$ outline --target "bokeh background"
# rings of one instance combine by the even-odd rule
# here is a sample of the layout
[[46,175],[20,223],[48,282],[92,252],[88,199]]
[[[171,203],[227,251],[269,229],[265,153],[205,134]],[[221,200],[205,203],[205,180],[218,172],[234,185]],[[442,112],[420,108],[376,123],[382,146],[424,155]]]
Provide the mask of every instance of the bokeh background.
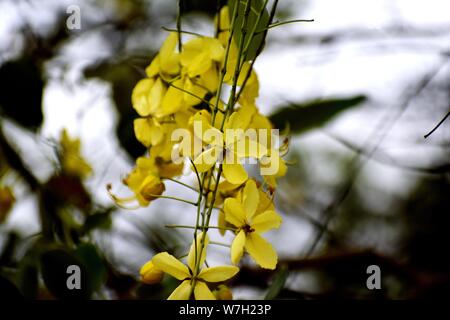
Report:
[[[311,23],[294,23],[271,29],[265,48],[255,65],[261,85],[258,107],[280,128],[289,123],[291,135],[288,174],[280,182],[276,197],[276,205],[284,220],[283,226],[267,235],[279,253],[279,268],[273,272],[257,270],[250,260],[244,259],[241,273],[232,283],[235,299],[328,299],[338,298],[377,299],[440,298],[450,296],[450,259],[448,254],[450,215],[450,119],[427,138],[423,138],[450,110],[450,3],[445,0],[340,0],[280,0],[277,20],[314,19]],[[179,6],[175,0],[0,0],[0,186],[11,186],[16,201],[0,225],[0,296],[34,299],[71,298],[116,299],[164,299],[177,283],[168,276],[159,285],[144,285],[139,282],[139,268],[156,252],[167,250],[179,256],[184,254],[192,236],[192,231],[168,229],[164,225],[174,223],[192,223],[194,216],[191,206],[160,199],[146,208],[127,210],[116,207],[105,188],[110,183],[115,194],[126,196],[131,193],[120,183],[145,150],[134,138],[132,123],[137,116],[131,105],[131,91],[168,33],[161,26],[174,28]],[[71,179],[60,174],[60,134],[65,127],[71,136],[81,138],[81,153],[94,171],[87,179]],[[183,0],[182,29],[212,35],[214,30],[212,20],[217,8],[217,1]],[[58,266],[81,262],[88,281],[82,292],[70,292],[65,287],[65,274],[60,274]],[[382,272],[382,289],[367,290],[367,266],[377,264]],[[67,30],[67,7],[77,5],[81,14],[81,30]],[[227,249],[214,245],[208,254],[212,263],[229,263]],[[196,195],[168,181],[166,193],[192,198]],[[229,244],[233,236],[213,234],[213,238]],[[195,178],[185,174],[181,181],[194,184]]]

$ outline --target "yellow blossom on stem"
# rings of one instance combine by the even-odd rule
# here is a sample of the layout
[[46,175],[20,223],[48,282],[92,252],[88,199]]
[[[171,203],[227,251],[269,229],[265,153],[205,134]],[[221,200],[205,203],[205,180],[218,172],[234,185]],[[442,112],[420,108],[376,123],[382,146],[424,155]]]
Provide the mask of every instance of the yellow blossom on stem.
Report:
[[209,288],[207,283],[215,283],[228,280],[235,276],[238,272],[239,268],[232,266],[223,266],[202,268],[206,258],[206,248],[208,244],[208,236],[205,237],[205,243],[201,243],[202,234],[198,234],[191,246],[187,259],[187,265],[182,262],[173,256],[166,252],[160,253],[154,256],[151,261],[155,267],[169,274],[177,279],[182,281],[180,285],[176,288],[168,298],[170,300],[189,300],[192,292],[196,300],[215,300],[216,298]]
[[245,249],[255,261],[259,265],[263,268],[270,269],[275,269],[277,262],[277,255],[273,247],[260,235],[269,230],[280,226],[282,219],[276,212],[270,209],[260,213],[257,212],[260,200],[258,189],[254,180],[248,180],[244,188],[241,202],[235,198],[230,198],[226,199],[224,204],[225,220],[237,228],[236,236],[232,243],[231,250],[231,259],[233,264],[237,264],[241,258]]
[[254,140],[248,138],[244,134],[238,112],[231,115],[225,126],[225,130],[230,129],[226,134],[212,126],[209,119],[209,113],[205,111],[201,111],[194,116],[196,121],[201,122],[202,133],[199,135],[195,129],[194,132],[203,141],[211,146],[198,155],[194,160],[194,164],[199,172],[205,172],[212,168],[219,160],[223,161],[222,167],[224,176],[226,180],[233,184],[242,184],[247,180],[248,175],[240,161],[241,159],[250,157],[259,159],[263,157],[267,152],[265,147]]

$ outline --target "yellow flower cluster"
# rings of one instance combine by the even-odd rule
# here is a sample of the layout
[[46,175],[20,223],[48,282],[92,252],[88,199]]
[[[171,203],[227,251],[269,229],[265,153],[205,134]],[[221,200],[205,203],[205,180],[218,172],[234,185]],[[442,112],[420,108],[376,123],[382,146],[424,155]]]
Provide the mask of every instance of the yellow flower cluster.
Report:
[[[260,235],[271,229],[278,228],[282,219],[273,206],[273,197],[277,178],[285,175],[287,168],[282,157],[285,146],[275,146],[271,133],[273,128],[269,119],[260,113],[256,103],[259,92],[258,78],[250,62],[243,59],[243,43],[239,45],[229,39],[234,24],[229,21],[228,7],[223,7],[220,14],[217,37],[194,36],[183,43],[179,43],[181,38],[177,32],[171,32],[160,49],[159,53],[146,69],[147,77],[136,84],[132,94],[132,105],[140,117],[134,121],[134,129],[137,139],[150,150],[147,155],[138,159],[135,168],[123,181],[135,195],[126,199],[114,199],[120,203],[136,200],[141,207],[162,196],[165,190],[164,181],[182,175],[184,163],[190,163],[189,169],[196,175],[198,184],[192,188],[198,190],[197,213],[193,242],[185,264],[166,252],[157,254],[141,268],[142,282],[149,284],[160,282],[165,272],[182,282],[168,299],[224,299],[232,297],[230,290],[221,283],[235,276],[239,270],[236,266],[246,251],[261,268],[276,269],[277,255],[274,248]],[[209,242],[207,232],[211,226],[210,219],[212,210],[219,210],[217,227],[223,235],[228,229],[236,235],[231,245],[231,266],[205,267],[206,251]],[[261,182],[249,176],[241,161],[253,158],[261,170]],[[187,133],[187,139],[176,134],[181,128]],[[227,85],[231,92],[225,100]],[[246,134],[250,129],[257,135]]]

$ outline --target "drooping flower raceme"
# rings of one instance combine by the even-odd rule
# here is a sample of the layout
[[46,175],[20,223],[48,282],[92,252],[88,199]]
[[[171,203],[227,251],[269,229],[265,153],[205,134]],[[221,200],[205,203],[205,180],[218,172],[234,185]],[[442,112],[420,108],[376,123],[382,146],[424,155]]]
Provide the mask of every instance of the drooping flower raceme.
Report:
[[[257,103],[259,92],[259,81],[252,62],[244,58],[247,44],[230,38],[241,26],[233,22],[244,13],[239,9],[225,7],[220,10],[220,19],[216,19],[217,32],[215,37],[186,34],[182,31],[169,33],[158,53],[145,70],[146,76],[136,84],[131,97],[133,107],[139,116],[134,122],[134,132],[137,139],[148,149],[147,153],[136,160],[136,166],[122,181],[132,192],[132,196],[121,198],[111,194],[116,203],[123,206],[133,203],[143,208],[159,198],[169,198],[194,205],[193,216],[195,223],[189,226],[171,226],[193,229],[195,236],[185,263],[166,252],[158,253],[142,267],[140,273],[142,281],[150,285],[162,280],[164,272],[182,281],[168,299],[226,299],[232,297],[230,288],[223,283],[236,275],[241,258],[246,251],[260,267],[270,269],[276,268],[278,258],[274,248],[261,235],[267,231],[278,228],[281,223],[281,217],[275,210],[273,202],[278,179],[286,174],[287,168],[282,156],[287,148],[285,144],[276,145],[273,125],[267,117],[260,113]],[[207,267],[205,261],[210,229],[217,229],[222,236],[228,231],[234,232],[235,237],[230,246],[231,266]],[[198,192],[198,197],[188,200],[165,194],[168,181],[182,185]],[[247,171],[247,164],[259,166],[259,180]],[[188,183],[178,180],[190,170],[192,180]],[[211,217],[217,213],[218,225],[213,227]],[[255,29],[249,36],[253,37],[259,30]]]

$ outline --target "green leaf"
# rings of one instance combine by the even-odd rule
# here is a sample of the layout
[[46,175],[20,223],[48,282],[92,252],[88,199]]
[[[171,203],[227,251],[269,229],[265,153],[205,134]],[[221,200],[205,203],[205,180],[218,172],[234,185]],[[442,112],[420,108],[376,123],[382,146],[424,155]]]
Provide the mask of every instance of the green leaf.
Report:
[[91,287],[94,291],[100,288],[100,286],[105,282],[107,272],[105,264],[103,259],[94,245],[87,243],[85,243],[78,246],[74,253],[76,257],[80,259],[87,271],[87,276]]
[[265,299],[266,300],[272,300],[276,298],[283,288],[285,284],[288,274],[288,269],[286,266],[282,266],[275,276],[272,283],[269,288],[266,294]]
[[89,232],[95,229],[104,229],[102,230],[110,229],[112,222],[111,216],[112,210],[108,209],[107,210],[99,212],[97,212],[87,217],[83,226],[83,232]]
[[341,112],[365,102],[368,98],[362,94],[354,97],[342,98],[335,98],[320,100],[314,100],[309,102],[297,104],[292,104],[282,107],[269,117],[276,128],[285,128],[288,124],[292,134],[293,133],[299,133],[322,126],[334,117]]
[[[268,26],[270,17],[266,7],[258,23],[258,16],[264,5],[265,0],[251,0],[251,9],[248,17],[245,17],[245,12],[246,2],[237,0],[229,0],[228,5],[230,17],[230,23],[232,20],[232,16],[236,1],[239,1],[238,11],[238,15],[234,22],[234,40],[238,48],[243,35],[242,28],[243,18],[248,19],[244,28],[246,33],[244,41],[244,48],[248,46],[248,50],[244,59],[247,61],[255,59],[264,43],[265,39],[265,32],[257,32],[263,30]],[[255,34],[251,35],[253,30],[255,30]]]

